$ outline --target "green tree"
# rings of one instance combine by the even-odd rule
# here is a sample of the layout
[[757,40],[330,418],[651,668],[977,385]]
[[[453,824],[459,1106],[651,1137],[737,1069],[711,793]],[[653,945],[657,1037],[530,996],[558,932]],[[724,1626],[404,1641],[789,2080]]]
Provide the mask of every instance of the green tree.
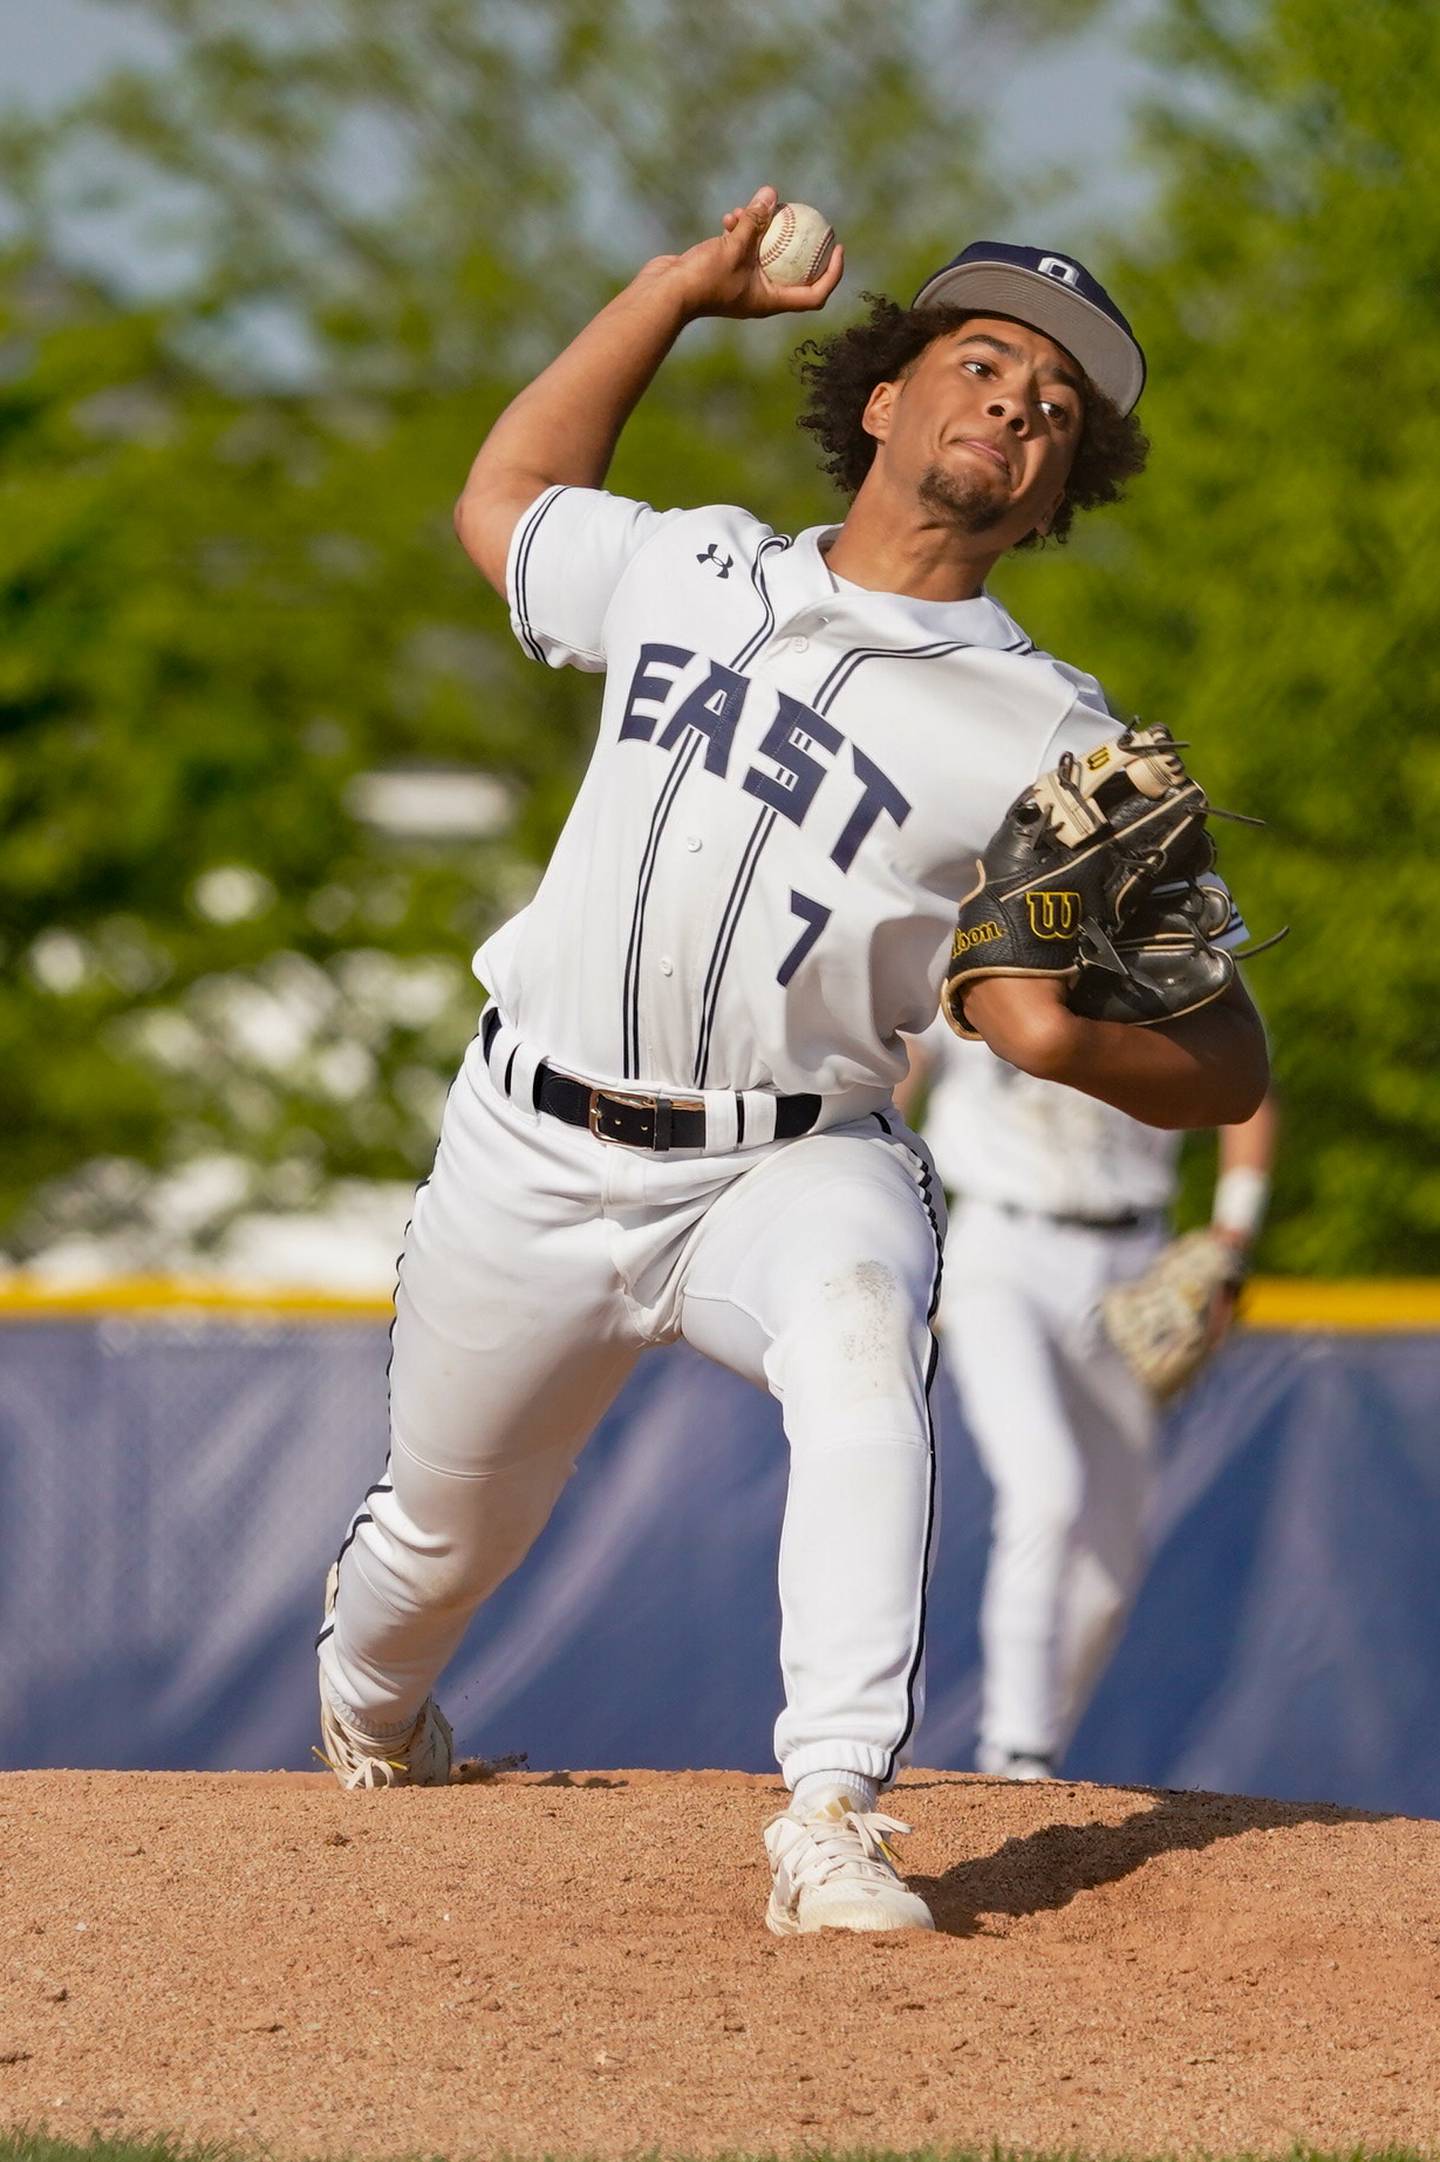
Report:
[[1077,533],[1069,566],[1018,563],[1005,574],[1005,594],[1043,641],[1094,666],[1121,703],[1174,726],[1218,802],[1268,818],[1267,836],[1220,828],[1223,860],[1258,934],[1290,921],[1292,938],[1253,967],[1252,984],[1271,1024],[1287,1124],[1269,1263],[1313,1274],[1433,1272],[1440,1268],[1440,939],[1440,869],[1433,838],[1440,815],[1440,748],[1431,711],[1440,622],[1440,406],[1432,382],[1440,313],[1440,12],[1399,0],[1168,0],[1153,37],[1171,88],[1148,122],[1148,155],[1161,182],[1152,229],[1108,266],[1152,361],[1143,409],[1155,456],[1129,507]]
[[[171,64],[121,72],[51,123],[13,116],[0,148],[11,235],[1,265],[0,787],[5,803],[0,1107],[11,1140],[0,1173],[0,1239],[23,1253],[62,1226],[133,1216],[155,1171],[216,1154],[243,1164],[249,1199],[303,1205],[337,1175],[415,1175],[428,1158],[440,1090],[475,1017],[465,957],[491,922],[522,899],[567,809],[593,722],[594,686],[528,668],[453,542],[447,515],[470,455],[498,406],[646,254],[696,238],[759,177],[843,210],[853,280],[904,291],[1003,201],[980,177],[982,58],[1092,12],[1074,0],[906,11],[843,0],[776,0],[763,14],[681,0],[530,1],[380,0],[135,0],[131,12],[170,40]],[[778,523],[813,521],[827,500],[793,422],[795,391],[781,364],[794,324],[692,333],[627,440],[616,483],[664,501],[752,498]],[[501,829],[463,844],[397,840],[365,820],[364,775],[414,762],[482,770],[506,791]],[[967,65],[934,69],[937,33]]]

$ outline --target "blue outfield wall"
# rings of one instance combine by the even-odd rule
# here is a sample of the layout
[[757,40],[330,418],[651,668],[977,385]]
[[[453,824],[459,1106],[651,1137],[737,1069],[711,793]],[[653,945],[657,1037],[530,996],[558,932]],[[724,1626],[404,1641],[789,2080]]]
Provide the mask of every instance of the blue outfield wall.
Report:
[[[0,1763],[7,1767],[300,1768],[313,1762],[313,1642],[322,1579],[351,1508],[384,1461],[384,1325],[175,1313],[8,1321],[0,1329],[0,1641]],[[1440,1334],[1283,1333],[1240,1335],[1172,1422],[1154,1529],[1154,1561],[1136,1613],[1064,1767],[1077,1778],[1257,1793],[1440,1816]],[[477,1621],[441,1692],[467,1754],[525,1753],[533,1767],[767,1767],[779,1695],[775,1563],[787,1460],[777,1412],[765,1397],[683,1349],[651,1355],[595,1436],[545,1536]],[[977,1612],[990,1498],[943,1375],[938,1400],[944,1502],[929,1609],[929,1708],[915,1747],[919,1764],[968,1767],[976,1704]]]

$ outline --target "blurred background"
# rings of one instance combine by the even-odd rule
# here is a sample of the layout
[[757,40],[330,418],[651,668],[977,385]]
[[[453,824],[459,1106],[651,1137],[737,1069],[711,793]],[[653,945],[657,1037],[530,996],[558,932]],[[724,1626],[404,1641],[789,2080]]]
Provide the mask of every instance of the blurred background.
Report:
[[[1286,1127],[1252,1330],[1185,1410],[1166,1507],[1189,1605],[1141,1612],[1106,1692],[1116,1713],[1082,1767],[1440,1811],[1435,1540],[1440,1528],[1440,1140],[1439,737],[1429,717],[1439,621],[1440,13],[1399,0],[429,0],[0,0],[4,111],[0,135],[0,1204],[4,1636],[0,1762],[300,1762],[310,1605],[354,1491],[383,1458],[384,1300],[411,1190],[427,1169],[444,1089],[479,1012],[469,953],[529,892],[567,808],[595,726],[595,685],[530,667],[452,537],[449,512],[472,453],[501,404],[651,252],[689,244],[764,178],[835,217],[850,261],[831,319],[874,290],[902,297],[971,237],[1027,238],[1083,258],[1119,297],[1149,352],[1152,467],[1127,507],[1082,518],[1064,555],[1005,566],[994,588],[1040,643],[1095,670],[1115,701],[1188,737],[1215,799],[1267,818],[1268,835],[1225,837],[1224,862],[1255,929],[1295,928],[1253,975],[1272,1033]],[[739,500],[787,530],[839,515],[795,422],[794,322],[691,331],[627,431],[611,484],[660,504]],[[589,1521],[603,1521],[635,1433],[703,1429],[779,1472],[769,1408],[679,1359],[605,1428]],[[658,1748],[660,1678],[623,1633],[565,1687],[612,1719],[545,1726],[561,1685],[512,1720],[504,1746]],[[968,1546],[983,1535],[985,1491],[955,1438],[951,1651],[932,1761],[966,1762]],[[710,1761],[755,1761],[776,1697],[769,1609],[757,1604],[755,1671],[716,1677]],[[773,1494],[756,1472],[731,1570],[773,1571]],[[517,1608],[464,1683],[483,1726],[499,1657],[543,1675],[539,1641],[512,1658]],[[1333,1752],[1275,1754],[1275,1707],[1300,1703]],[[634,1566],[699,1580],[658,1519]],[[621,1555],[590,1587],[607,1627],[628,1610]],[[651,1720],[617,1725],[616,1673]],[[675,1472],[669,1523],[695,1483]]]

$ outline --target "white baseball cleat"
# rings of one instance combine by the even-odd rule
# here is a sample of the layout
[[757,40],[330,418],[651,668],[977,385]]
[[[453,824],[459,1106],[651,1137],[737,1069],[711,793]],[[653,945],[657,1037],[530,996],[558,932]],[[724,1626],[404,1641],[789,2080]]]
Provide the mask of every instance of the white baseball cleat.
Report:
[[1008,1751],[982,1747],[977,1753],[977,1769],[986,1775],[1024,1782],[1051,1781],[1056,1778],[1055,1763],[1052,1757],[1041,1752]]
[[315,1751],[345,1789],[410,1785],[441,1786],[449,1784],[453,1753],[453,1730],[433,1698],[427,1699],[408,1735],[381,1740],[365,1735],[343,1720],[328,1700],[322,1686],[320,1723],[323,1747]]
[[1010,1756],[1003,1768],[1002,1775],[1010,1780],[1023,1782],[1052,1781],[1055,1777],[1053,1762],[1048,1756],[1016,1753]]
[[907,1834],[911,1827],[881,1812],[857,1813],[841,1795],[805,1819],[782,1813],[765,1828],[764,1839],[774,1878],[766,1916],[767,1927],[778,1936],[827,1930],[875,1931],[935,1928],[925,1902],[905,1887],[886,1836]]
[[[412,1785],[443,1786],[450,1782],[453,1753],[453,1730],[433,1698],[427,1698],[408,1734],[381,1739],[364,1734],[343,1718],[328,1697],[322,1677],[320,1685],[320,1726],[323,1747],[313,1753],[331,1769],[342,1788],[351,1789]],[[326,1579],[324,1612],[327,1619],[333,1611],[338,1584],[338,1564],[332,1567]]]

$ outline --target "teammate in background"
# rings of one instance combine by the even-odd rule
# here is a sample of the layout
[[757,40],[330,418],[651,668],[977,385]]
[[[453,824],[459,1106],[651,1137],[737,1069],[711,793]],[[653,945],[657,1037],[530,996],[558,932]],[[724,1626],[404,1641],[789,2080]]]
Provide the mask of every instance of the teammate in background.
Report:
[[[792,1808],[766,1827],[775,1932],[932,1926],[898,1875],[878,1797],[901,1761],[917,1718],[935,1486],[930,1410],[943,1206],[927,1151],[893,1113],[904,1043],[935,1011],[958,901],[1007,805],[1069,749],[1081,756],[1120,733],[1092,679],[1039,653],[982,588],[1006,549],[1066,528],[1075,508],[1115,499],[1145,451],[1133,420],[1144,360],[1123,316],[1079,264],[1037,250],[978,244],[935,275],[910,311],[885,302],[810,361],[811,425],[854,500],[844,524],[786,537],[730,505],[662,512],[600,491],[622,424],[691,320],[820,307],[840,276],[840,254],[811,286],[774,286],[757,263],[777,197],[764,187],[708,241],[652,262],[502,414],[478,455],[456,513],[463,546],[509,604],[516,635],[535,661],[608,674],[591,767],[533,901],[482,948],[475,969],[493,996],[449,1098],[434,1173],[418,1198],[396,1297],[390,1466],[355,1518],[330,1581],[320,1648],[324,1750],[344,1785],[445,1781],[452,1744],[430,1691],[479,1603],[516,1567],[545,1523],[583,1443],[643,1349],[680,1338],[781,1398],[792,1462],[780,1557],[784,1702],[775,1741]],[[1080,1018],[1051,978],[981,982],[965,1011],[1003,1056],[1167,1126],[1246,1117],[1266,1086],[1264,1034],[1241,987],[1176,1024],[1146,1030]]]
[[[961,1042],[941,1019],[911,1046],[911,1074],[896,1096],[907,1117],[922,1087],[927,1091],[923,1129],[952,1205],[940,1328],[970,1434],[995,1493],[991,1548],[981,1611],[983,1674],[977,1766],[983,1772],[1027,1780],[1053,1776],[1123,1627],[1143,1575],[1145,1518],[1155,1479],[1160,1402],[1109,1339],[1099,1307],[1107,1290],[1141,1277],[1167,1245],[1182,1136],[1140,1123],[1099,1102],[1018,1071],[982,1045]],[[1233,1273],[1211,1298],[1206,1335],[1213,1351],[1229,1327],[1250,1248],[1262,1224],[1277,1133],[1274,1101],[1269,1095],[1247,1122],[1221,1127],[1211,1231]]]

